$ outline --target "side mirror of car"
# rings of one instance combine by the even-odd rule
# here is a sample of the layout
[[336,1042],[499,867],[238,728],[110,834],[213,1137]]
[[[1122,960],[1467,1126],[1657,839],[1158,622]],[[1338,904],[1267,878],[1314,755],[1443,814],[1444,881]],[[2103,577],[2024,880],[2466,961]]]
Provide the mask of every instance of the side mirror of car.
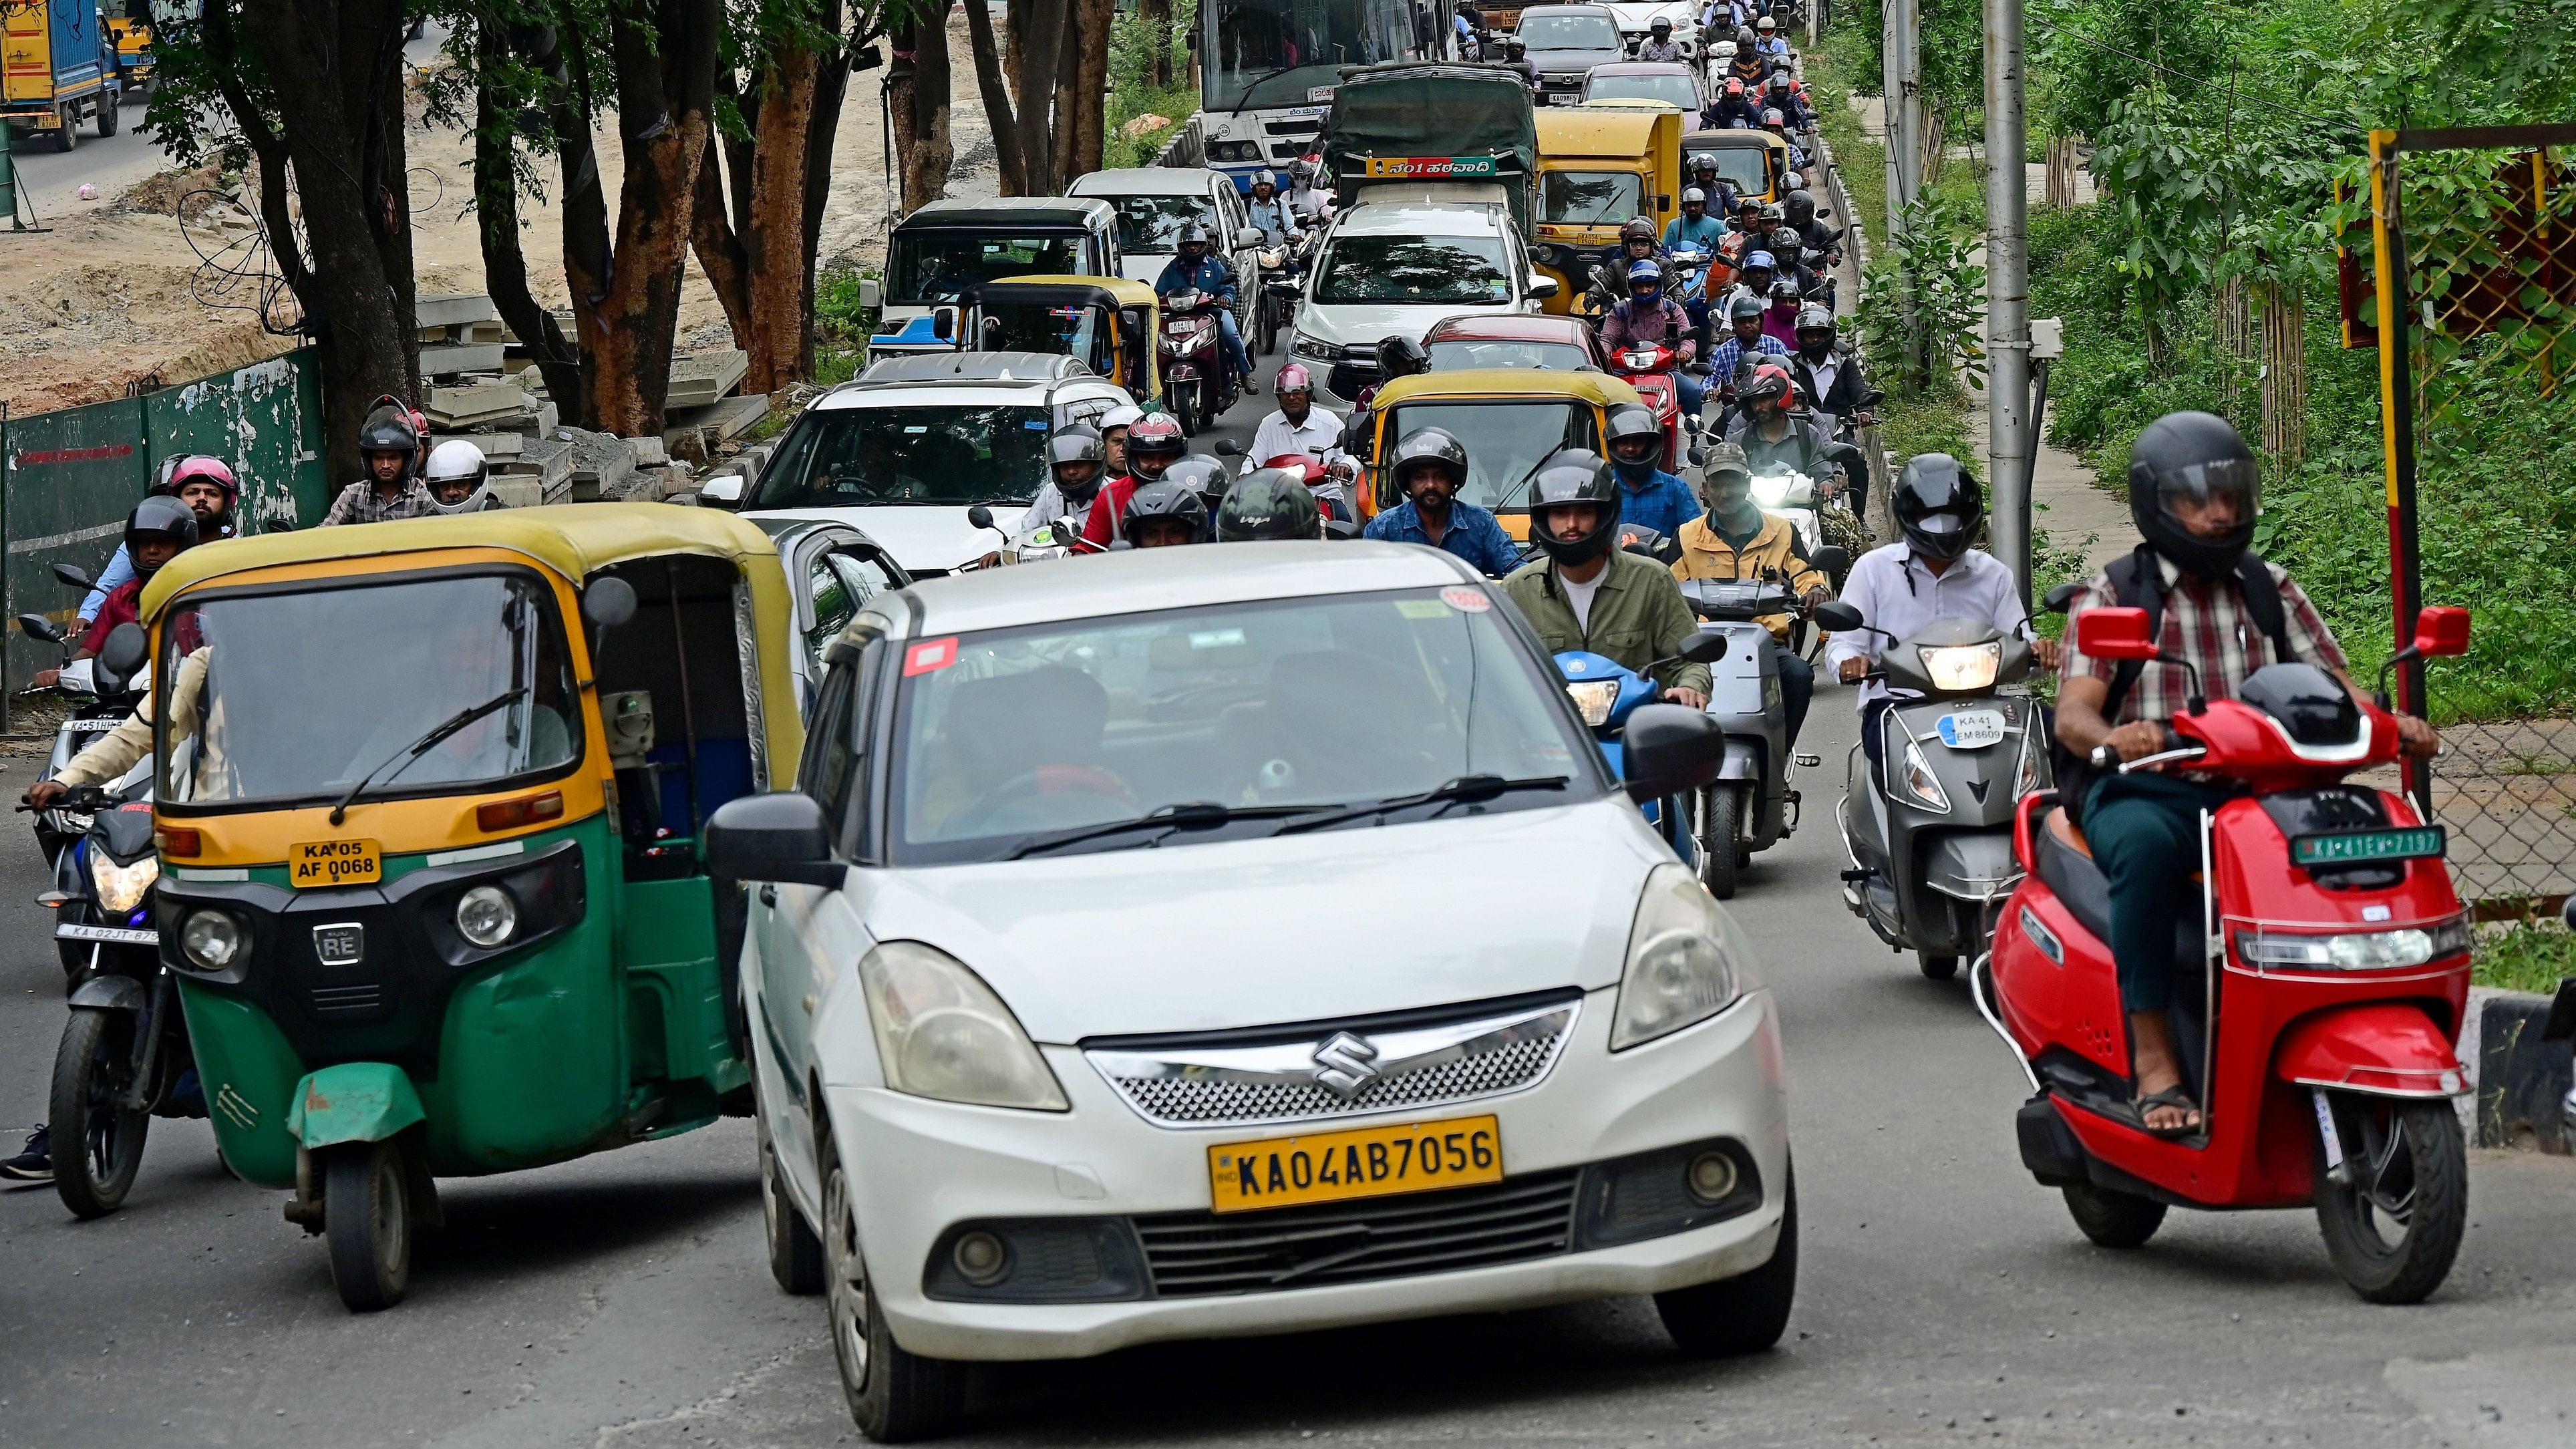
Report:
[[54,576],[63,583],[73,588],[86,591],[96,587],[92,576],[73,565],[58,562],[51,566]]
[[17,616],[16,621],[23,635],[41,642],[60,645],[65,637],[63,630],[51,620],[40,614],[28,613]]
[[727,507],[737,506],[744,496],[746,479],[738,472],[712,476],[702,481],[697,491],[701,503]]
[[812,796],[790,791],[743,796],[723,804],[706,823],[706,852],[710,870],[719,878],[804,884],[836,889],[844,883],[845,867],[832,858],[830,825],[821,805]]
[[1545,301],[1558,295],[1560,287],[1556,279],[1543,273],[1532,273],[1527,280],[1527,294],[1531,300]]
[[1818,605],[1813,612],[1813,619],[1820,627],[1832,632],[1852,632],[1864,627],[1864,615],[1854,606],[1840,600],[1831,600]]
[[144,667],[148,654],[148,642],[140,623],[127,622],[113,628],[103,643],[94,668],[102,694],[121,691]]
[[1259,228],[1248,226],[1238,228],[1234,238],[1237,248],[1251,248],[1261,246],[1266,240],[1266,235]]
[[1622,732],[1622,772],[1625,791],[1632,800],[1643,802],[1698,788],[1715,778],[1724,755],[1724,737],[1716,721],[1702,711],[1676,704],[1650,703],[1634,709]]
[[2156,642],[2150,634],[2146,609],[2132,607],[2102,607],[2088,610],[2075,619],[2075,649],[2094,659],[2152,661],[2158,654]]

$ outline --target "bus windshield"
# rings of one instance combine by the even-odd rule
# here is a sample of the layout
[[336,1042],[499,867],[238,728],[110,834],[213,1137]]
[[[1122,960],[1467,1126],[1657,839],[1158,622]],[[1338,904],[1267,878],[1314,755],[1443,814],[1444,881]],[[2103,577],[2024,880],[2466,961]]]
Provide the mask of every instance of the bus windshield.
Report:
[[1210,111],[1322,104],[1309,92],[1335,86],[1339,67],[1424,58],[1439,37],[1417,28],[1415,7],[1403,0],[1202,0],[1203,106]]

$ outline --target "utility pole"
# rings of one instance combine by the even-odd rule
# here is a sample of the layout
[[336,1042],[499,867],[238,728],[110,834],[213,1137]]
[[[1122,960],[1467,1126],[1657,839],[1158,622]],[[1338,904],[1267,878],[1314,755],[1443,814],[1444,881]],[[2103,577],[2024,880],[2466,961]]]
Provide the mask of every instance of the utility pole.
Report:
[[1904,212],[1919,193],[1922,156],[1919,47],[1920,21],[1918,0],[1886,0],[1883,5],[1882,86],[1885,136],[1887,215],[1891,237]]
[[1985,41],[1985,130],[1987,218],[1985,261],[1988,282],[1987,343],[1987,400],[1990,424],[1990,540],[1994,554],[2011,569],[2024,604],[2029,604],[2031,520],[2030,491],[2035,452],[2030,390],[2031,367],[2026,238],[2027,186],[2025,158],[2023,0],[1982,0]]

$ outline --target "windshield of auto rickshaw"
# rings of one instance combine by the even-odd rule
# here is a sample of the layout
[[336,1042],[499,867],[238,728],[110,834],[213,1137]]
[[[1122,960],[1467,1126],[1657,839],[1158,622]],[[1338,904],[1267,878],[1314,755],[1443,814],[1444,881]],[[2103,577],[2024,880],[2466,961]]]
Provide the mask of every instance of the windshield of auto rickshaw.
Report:
[[553,594],[533,574],[513,571],[420,577],[188,599],[169,611],[155,715],[166,722],[160,800],[192,806],[272,805],[337,800],[364,781],[369,799],[458,792],[559,770],[577,759],[582,740],[577,691]]
[[1023,351],[1070,356],[1081,360],[1096,375],[1113,378],[1119,375],[1115,350],[1115,316],[1108,307],[1068,303],[1041,303],[989,298],[982,304],[983,330],[981,345],[986,350]]
[[1765,148],[1714,146],[1687,151],[1685,157],[1686,170],[1702,155],[1715,158],[1719,178],[1739,194],[1768,195],[1771,185]]
[[1467,483],[1457,496],[1462,501],[1490,509],[1522,509],[1529,480],[1545,459],[1562,448],[1597,448],[1597,430],[1592,408],[1580,402],[1553,398],[1509,398],[1503,399],[1406,401],[1393,409],[1381,433],[1389,445],[1426,427],[1440,427],[1465,443],[1469,466]]
[[[989,861],[1039,851],[1178,846],[1296,829],[1298,819],[1425,791],[1467,775],[1564,780],[1562,787],[1505,793],[1482,807],[1501,811],[1559,804],[1594,794],[1593,753],[1553,695],[1558,683],[1510,635],[1484,588],[1456,586],[1236,604],[1076,620],[912,644],[892,735],[899,865]],[[1236,816],[1173,827],[1169,812],[1191,805],[1224,807]],[[1050,837],[1132,819],[1139,828],[1084,842]]]

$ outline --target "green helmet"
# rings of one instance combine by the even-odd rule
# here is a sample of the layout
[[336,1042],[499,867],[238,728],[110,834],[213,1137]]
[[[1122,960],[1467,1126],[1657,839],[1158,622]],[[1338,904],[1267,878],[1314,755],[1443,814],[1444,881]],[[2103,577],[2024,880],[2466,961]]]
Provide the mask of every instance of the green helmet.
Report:
[[1260,469],[1239,479],[1228,491],[1217,509],[1215,529],[1217,542],[1320,539],[1322,535],[1321,513],[1311,491],[1300,479],[1280,469]]

